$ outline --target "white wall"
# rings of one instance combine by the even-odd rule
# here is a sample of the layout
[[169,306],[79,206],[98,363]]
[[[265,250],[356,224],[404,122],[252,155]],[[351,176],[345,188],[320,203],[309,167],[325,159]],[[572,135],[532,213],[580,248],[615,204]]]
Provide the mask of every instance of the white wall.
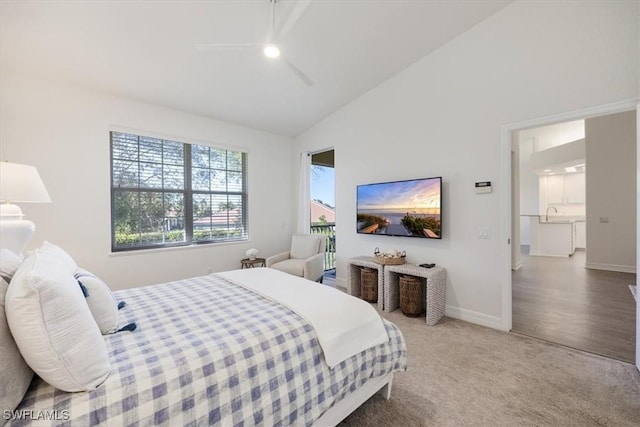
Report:
[[[165,108],[25,78],[3,71],[0,89],[0,160],[36,165],[54,203],[46,205],[23,205],[23,211],[38,227],[30,248],[46,239],[63,247],[75,258],[78,264],[100,276],[116,289],[161,282],[239,267],[239,261],[249,247],[257,247],[263,254],[270,255],[287,247],[291,230],[292,183],[289,178],[291,161],[291,139]],[[113,126],[184,141],[223,147],[239,148],[248,152],[250,241],[243,243],[198,246],[189,248],[110,254],[110,164],[109,131]]]
[[530,167],[539,173],[549,168],[556,169],[559,167],[575,166],[584,162],[585,156],[585,140],[583,138],[576,140],[568,140],[563,144],[559,144],[553,147],[537,151],[530,156]]
[[[435,262],[448,270],[447,314],[490,326],[501,327],[501,289],[505,267],[500,258],[507,239],[501,240],[501,199],[509,184],[501,181],[501,127],[508,124],[631,98],[638,97],[638,2],[516,2],[332,115],[298,137],[295,152],[333,146],[336,154],[336,212],[338,283],[346,284],[346,258],[371,253],[375,247],[406,249],[409,262]],[[442,175],[444,182],[442,241],[355,234],[355,186],[364,183]],[[494,193],[474,195],[474,181],[494,182]],[[490,229],[490,240],[479,240],[479,230]]]
[[[637,175],[636,162],[636,111],[620,113],[587,119],[585,124],[586,130],[587,169],[586,173],[588,209],[586,217],[587,223],[587,246],[586,267],[591,268],[634,273],[636,269],[636,179]],[[609,222],[601,223],[599,218],[607,218]]]
[[570,141],[580,140],[584,138],[584,119],[565,122],[549,125],[520,131],[520,136],[521,140],[535,138],[535,151],[544,150],[565,144]]

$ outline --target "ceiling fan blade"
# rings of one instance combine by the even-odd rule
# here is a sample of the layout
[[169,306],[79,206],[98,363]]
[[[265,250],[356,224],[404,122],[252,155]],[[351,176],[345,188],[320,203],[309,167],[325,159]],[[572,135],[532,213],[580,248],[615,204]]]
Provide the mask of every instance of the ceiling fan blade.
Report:
[[287,19],[277,24],[276,28],[272,29],[272,33],[269,40],[275,40],[280,41],[289,32],[302,16],[307,9],[311,3],[311,0],[300,0],[295,2],[293,7],[291,11],[286,18]]
[[281,60],[300,78],[303,82],[309,86],[313,86],[315,82],[290,61],[287,59],[281,56]]
[[233,50],[250,49],[254,48],[263,47],[265,43],[200,43],[195,45],[195,49],[199,51],[206,51],[229,50]]

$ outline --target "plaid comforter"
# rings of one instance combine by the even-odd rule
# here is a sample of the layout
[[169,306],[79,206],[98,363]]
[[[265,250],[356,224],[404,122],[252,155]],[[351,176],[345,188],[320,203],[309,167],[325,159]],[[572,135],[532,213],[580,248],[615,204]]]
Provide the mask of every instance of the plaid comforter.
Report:
[[132,332],[121,332],[105,337],[113,371],[102,386],[91,392],[75,393],[61,392],[36,377],[16,413],[21,419],[13,419],[7,425],[124,426],[198,426],[209,425],[232,426],[267,426],[310,425],[335,403],[371,378],[406,369],[406,347],[399,328],[384,320],[390,339],[388,343],[366,350],[331,369],[327,366],[312,327],[302,318],[283,306],[240,287],[215,274],[159,285],[116,291],[116,298],[127,303],[121,311],[122,323],[137,322],[137,329]]

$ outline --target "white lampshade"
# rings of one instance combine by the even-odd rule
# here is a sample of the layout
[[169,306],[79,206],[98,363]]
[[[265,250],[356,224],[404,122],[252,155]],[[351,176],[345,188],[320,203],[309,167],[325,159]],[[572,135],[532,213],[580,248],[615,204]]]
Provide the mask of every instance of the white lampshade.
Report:
[[0,162],[0,201],[11,203],[28,203],[33,202],[50,203],[51,199],[43,183],[37,170],[34,166],[5,162]]
[[16,253],[20,254],[35,231],[35,226],[32,221],[24,220],[21,209],[13,202],[22,203],[50,203],[51,199],[35,167],[28,165],[4,162],[0,162],[0,201],[4,202],[0,206],[0,245]]

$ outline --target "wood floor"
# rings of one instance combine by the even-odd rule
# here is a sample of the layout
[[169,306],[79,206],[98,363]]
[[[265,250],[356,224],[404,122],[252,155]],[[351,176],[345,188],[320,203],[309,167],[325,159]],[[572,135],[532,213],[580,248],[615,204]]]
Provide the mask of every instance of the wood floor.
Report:
[[512,273],[513,316],[512,331],[582,350],[620,360],[633,363],[635,359],[635,301],[627,285],[636,283],[636,274],[601,271],[584,268],[586,255],[585,251],[577,251],[572,257],[564,258],[528,256],[528,247],[523,247],[522,268]]

